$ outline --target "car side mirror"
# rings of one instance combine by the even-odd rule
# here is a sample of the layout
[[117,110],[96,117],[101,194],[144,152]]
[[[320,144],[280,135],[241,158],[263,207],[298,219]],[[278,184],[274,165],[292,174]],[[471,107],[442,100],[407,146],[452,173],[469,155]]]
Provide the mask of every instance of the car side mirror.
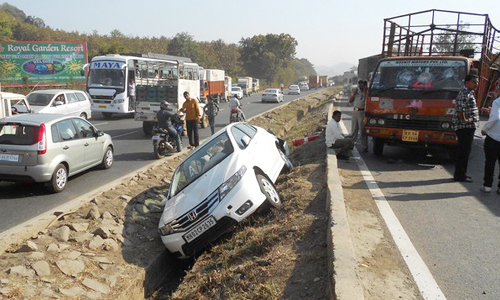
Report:
[[248,146],[250,142],[250,138],[247,136],[243,136],[241,139],[242,144],[246,147]]
[[95,133],[95,137],[100,137],[104,135],[104,132],[100,130],[97,130]]

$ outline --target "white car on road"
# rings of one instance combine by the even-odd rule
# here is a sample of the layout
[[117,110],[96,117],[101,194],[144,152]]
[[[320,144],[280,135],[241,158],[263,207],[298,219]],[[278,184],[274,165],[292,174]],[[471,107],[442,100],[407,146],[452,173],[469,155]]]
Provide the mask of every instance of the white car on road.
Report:
[[231,96],[235,96],[236,98],[241,99],[243,98],[243,92],[242,88],[237,86],[233,86],[231,89]]
[[193,255],[219,237],[226,231],[252,214],[265,202],[277,208],[282,204],[274,183],[283,169],[289,169],[293,167],[287,156],[288,148],[287,143],[263,129],[246,123],[232,123],[221,130],[188,156],[175,170],[165,202],[164,210],[159,223],[159,231],[163,242],[168,250],[176,257],[183,258]]
[[47,113],[68,115],[77,116],[87,119],[91,119],[91,103],[90,98],[86,92],[78,90],[62,90],[54,89],[52,90],[41,90],[32,92],[26,96],[29,103],[32,109],[35,113]]

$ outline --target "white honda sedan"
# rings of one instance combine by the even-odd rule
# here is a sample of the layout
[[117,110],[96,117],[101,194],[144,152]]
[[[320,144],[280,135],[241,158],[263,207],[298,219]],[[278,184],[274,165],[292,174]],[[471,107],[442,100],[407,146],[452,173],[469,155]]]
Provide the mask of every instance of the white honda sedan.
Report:
[[219,237],[233,226],[253,213],[266,202],[275,207],[279,207],[281,203],[279,195],[275,188],[274,183],[283,169],[289,169],[293,167],[287,156],[288,152],[288,144],[262,128],[245,123],[233,123],[222,129],[188,156],[177,168],[173,175],[159,226],[161,238],[167,249],[176,257],[183,258],[193,255]]

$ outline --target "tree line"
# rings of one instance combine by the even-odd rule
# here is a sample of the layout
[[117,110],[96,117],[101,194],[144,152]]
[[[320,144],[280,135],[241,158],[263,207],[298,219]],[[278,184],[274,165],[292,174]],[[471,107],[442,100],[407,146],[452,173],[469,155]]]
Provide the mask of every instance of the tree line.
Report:
[[76,31],[68,32],[63,30],[49,28],[42,19],[34,16],[27,16],[23,11],[12,5],[5,3],[0,6],[0,41],[18,40],[23,41],[48,41],[87,42],[89,60],[95,56],[115,53],[146,53],[150,52],[187,57],[207,69],[222,69],[230,77],[249,76],[262,79],[262,84],[272,86],[282,83],[289,84],[295,82],[299,76],[304,75],[317,74],[313,66],[306,58],[296,58],[297,39],[286,33],[276,34],[256,35],[248,38],[243,38],[237,43],[227,43],[220,39],[209,42],[194,40],[192,35],[186,32],[181,32],[170,38],[165,36],[153,37],[128,36],[116,29],[107,34],[100,34],[95,30],[90,34]]

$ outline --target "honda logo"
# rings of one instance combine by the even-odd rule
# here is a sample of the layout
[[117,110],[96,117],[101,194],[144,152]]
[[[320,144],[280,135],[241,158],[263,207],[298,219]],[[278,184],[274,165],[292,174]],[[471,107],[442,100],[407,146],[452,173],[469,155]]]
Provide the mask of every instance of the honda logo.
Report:
[[194,210],[188,214],[188,220],[192,222],[196,220],[198,217],[198,213]]

